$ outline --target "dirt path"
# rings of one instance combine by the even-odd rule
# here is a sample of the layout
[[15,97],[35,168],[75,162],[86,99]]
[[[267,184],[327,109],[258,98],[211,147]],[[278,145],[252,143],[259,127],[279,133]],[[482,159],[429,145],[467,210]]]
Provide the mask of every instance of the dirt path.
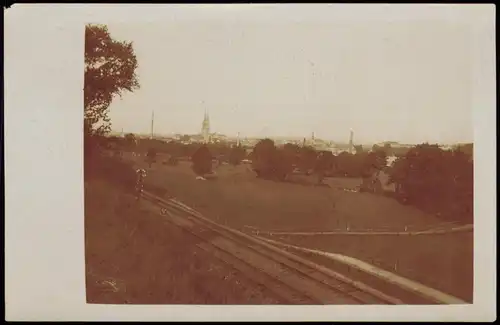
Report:
[[257,232],[261,234],[272,235],[301,236],[329,236],[333,235],[352,236],[409,236],[432,235],[448,234],[452,233],[467,232],[473,232],[473,225],[469,224],[469,225],[458,226],[454,227],[449,227],[441,229],[432,228],[432,229],[417,231],[374,231],[370,230],[358,231],[339,231],[317,232],[273,232],[260,230],[254,227],[248,229],[252,229],[252,232]]

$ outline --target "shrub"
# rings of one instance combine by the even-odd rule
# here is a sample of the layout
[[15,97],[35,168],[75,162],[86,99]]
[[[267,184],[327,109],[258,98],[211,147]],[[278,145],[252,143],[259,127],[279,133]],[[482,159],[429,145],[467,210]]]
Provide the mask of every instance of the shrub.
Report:
[[304,173],[309,174],[314,168],[316,164],[317,157],[317,153],[315,149],[311,147],[307,146],[301,148],[300,153],[300,158],[298,162],[298,166]]
[[241,162],[245,157],[246,153],[244,149],[240,146],[236,146],[232,148],[231,147],[229,154],[229,163],[233,165],[239,165]]
[[202,176],[211,172],[212,170],[212,155],[207,146],[206,145],[202,145],[194,152],[191,158],[192,162],[192,168],[196,175]]
[[146,157],[146,161],[149,163],[150,167],[152,166],[150,165],[156,161],[157,151],[157,149],[153,147],[153,148],[148,149],[148,151]]
[[273,141],[269,139],[263,139],[257,143],[252,153],[252,166],[258,177],[261,177],[269,179],[285,180],[287,176],[293,170],[293,164],[294,154],[288,150],[276,148]]
[[329,151],[323,151],[318,154],[318,156],[314,169],[315,172],[318,176],[318,183],[322,183],[324,177],[328,175],[330,175],[333,170],[334,166],[334,158],[333,154]]
[[439,214],[443,217],[457,220],[472,221],[473,217],[473,165],[470,156],[458,150],[450,151],[444,151],[437,146],[425,143],[410,149],[407,154],[397,159],[390,171],[390,181],[396,184],[396,192],[398,198],[416,206],[425,211]]
[[267,178],[272,176],[273,172],[273,167],[275,159],[276,148],[274,142],[270,139],[263,139],[256,144],[252,153],[252,168],[256,173],[258,177],[262,177]]
[[271,171],[271,177],[281,181],[285,180],[289,174],[293,171],[293,162],[294,156],[289,152],[283,149],[277,149],[274,153],[273,161],[273,165]]
[[335,159],[336,174],[339,176],[350,177],[368,177],[371,173],[371,158],[367,152],[363,152],[354,154],[351,154],[347,152],[341,152]]

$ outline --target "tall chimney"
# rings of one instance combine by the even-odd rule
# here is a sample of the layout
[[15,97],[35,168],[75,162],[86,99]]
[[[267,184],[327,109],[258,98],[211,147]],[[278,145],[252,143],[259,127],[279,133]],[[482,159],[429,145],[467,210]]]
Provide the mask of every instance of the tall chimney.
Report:
[[353,134],[354,134],[352,129],[350,129],[349,147],[349,153],[351,153],[352,155],[353,149]]
[[151,127],[151,134],[150,138],[153,139],[154,133],[154,109],[152,112]]

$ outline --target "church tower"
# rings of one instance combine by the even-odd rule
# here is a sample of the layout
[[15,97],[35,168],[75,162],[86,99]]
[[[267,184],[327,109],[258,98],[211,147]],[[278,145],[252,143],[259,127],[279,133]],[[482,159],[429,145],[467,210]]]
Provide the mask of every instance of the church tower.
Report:
[[353,139],[354,135],[354,133],[351,127],[350,131],[349,144],[349,153],[353,153],[354,149]]
[[201,134],[202,134],[204,143],[208,143],[210,140],[210,130],[209,117],[207,112],[205,109],[204,121],[203,119]]

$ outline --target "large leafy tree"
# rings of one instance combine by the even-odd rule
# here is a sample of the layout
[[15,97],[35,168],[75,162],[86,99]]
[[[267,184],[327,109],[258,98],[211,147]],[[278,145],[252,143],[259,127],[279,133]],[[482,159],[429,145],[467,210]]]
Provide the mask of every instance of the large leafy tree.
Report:
[[131,42],[118,41],[113,39],[108,31],[107,25],[87,25],[85,31],[85,64],[84,87],[84,126],[86,135],[101,135],[109,132],[111,123],[108,114],[108,109],[115,94],[120,96],[126,91],[131,92],[139,88],[139,84],[136,72],[138,65],[135,53]]
[[304,173],[309,174],[314,168],[316,163],[317,157],[318,154],[314,148],[309,146],[305,146],[301,148],[299,164],[299,167]]
[[255,146],[252,153],[252,168],[256,173],[258,177],[269,177],[272,173],[275,158],[277,149],[276,148],[273,140],[265,138],[267,139],[260,140]]
[[322,151],[320,152],[319,152],[315,167],[315,171],[318,177],[318,183],[320,184],[322,183],[326,173],[328,173],[332,171],[334,167],[334,159],[335,159],[331,151]]
[[252,166],[258,177],[269,179],[273,179],[282,181],[286,179],[287,177],[293,170],[294,152],[286,149],[280,149],[276,147],[273,140],[269,139],[263,139],[257,143],[252,152]]
[[243,159],[244,159],[246,154],[245,149],[238,145],[231,148],[229,152],[229,162],[233,165],[239,165]]
[[468,155],[459,150],[445,151],[434,145],[424,143],[411,148],[405,155],[397,159],[390,171],[390,181],[396,184],[398,196],[406,201],[426,210],[446,215],[451,218],[471,221],[473,216],[473,163]]

